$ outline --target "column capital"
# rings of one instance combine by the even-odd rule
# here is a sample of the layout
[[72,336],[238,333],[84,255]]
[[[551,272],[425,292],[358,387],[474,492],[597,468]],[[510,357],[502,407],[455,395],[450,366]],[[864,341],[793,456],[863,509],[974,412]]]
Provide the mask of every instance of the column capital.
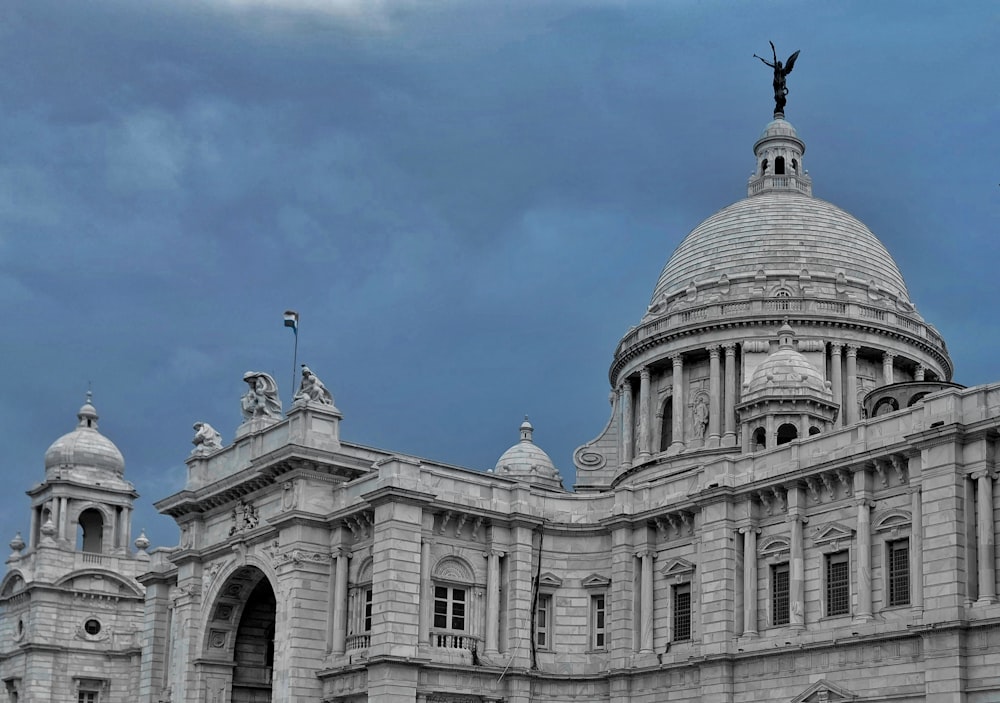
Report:
[[832,355],[840,355],[844,347],[844,344],[836,342],[830,342],[830,348]]
[[856,344],[845,344],[846,351],[847,357],[856,357],[859,349],[860,349],[860,345]]
[[735,356],[736,346],[736,342],[729,342],[722,345],[722,347],[725,352],[726,356]]
[[713,345],[706,348],[711,358],[719,359],[720,355],[720,347],[717,345]]
[[739,534],[751,534],[758,535],[762,532],[761,528],[754,524],[742,526],[737,529]]
[[654,560],[657,558],[658,554],[655,550],[651,549],[641,549],[634,552],[633,555],[638,558],[643,559],[650,557]]
[[970,477],[977,481],[983,478],[987,477],[992,479],[996,479],[998,475],[996,471],[989,469],[980,469],[969,474]]
[[331,549],[330,556],[334,558],[351,558],[352,554],[350,549],[346,547],[342,546],[336,546]]
[[887,351],[883,351],[883,359],[886,360],[891,360],[896,358],[897,354],[894,352],[886,350]]
[[675,368],[679,367],[683,365],[683,353],[678,352],[668,356],[674,367]]
[[640,370],[640,376],[642,379],[649,380],[651,372],[650,368],[647,364],[647,366],[643,366]]
[[858,507],[866,507],[870,509],[874,508],[876,503],[873,499],[866,497],[856,497],[853,502],[854,505]]
[[796,513],[787,513],[785,519],[785,523],[793,523],[797,521],[804,525],[809,524],[809,519],[805,515],[801,515]]
[[506,556],[506,552],[498,549],[490,549],[483,552],[483,557],[488,558],[493,557],[502,558]]

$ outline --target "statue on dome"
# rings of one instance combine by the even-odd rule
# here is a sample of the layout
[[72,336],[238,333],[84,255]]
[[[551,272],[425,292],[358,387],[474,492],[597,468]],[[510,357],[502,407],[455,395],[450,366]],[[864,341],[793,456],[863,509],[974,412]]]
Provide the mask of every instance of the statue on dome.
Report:
[[773,42],[769,42],[772,48],[773,62],[769,62],[755,54],[754,57],[758,58],[766,65],[772,68],[774,73],[773,84],[775,104],[774,115],[775,118],[783,118],[788,91],[785,78],[793,69],[796,60],[800,52],[798,49],[790,56],[784,64],[777,59],[776,51]]
[[196,422],[193,426],[195,433],[192,443],[196,447],[192,450],[192,454],[208,454],[223,448],[221,434],[216,430],[207,422]]
[[245,422],[261,417],[267,418],[280,419],[282,409],[276,382],[269,374],[261,372],[246,372],[243,378],[250,388],[241,398],[241,408]]
[[334,401],[332,395],[319,378],[311,370],[307,365],[302,364],[302,377],[300,387],[293,399],[294,404],[313,402],[325,405],[334,406]]

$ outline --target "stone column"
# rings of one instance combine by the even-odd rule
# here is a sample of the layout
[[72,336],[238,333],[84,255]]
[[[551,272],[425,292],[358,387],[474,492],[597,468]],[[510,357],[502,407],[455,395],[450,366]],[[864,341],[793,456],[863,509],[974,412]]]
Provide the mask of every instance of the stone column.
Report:
[[622,384],[623,394],[623,405],[622,409],[623,421],[622,433],[623,453],[623,463],[627,466],[631,466],[633,458],[634,446],[634,426],[632,388],[630,379],[625,379]]
[[420,584],[421,595],[419,613],[418,640],[420,645],[427,645],[430,641],[430,631],[432,619],[433,595],[433,588],[430,578],[430,568],[432,540],[424,536],[421,543]]
[[871,546],[871,533],[870,516],[871,500],[864,496],[856,498],[857,512],[857,564],[858,604],[855,621],[866,622],[872,620]]
[[925,381],[925,368],[922,364],[918,363],[916,366],[914,376],[914,381]]
[[650,370],[648,366],[644,366],[640,372],[639,409],[639,417],[638,421],[639,431],[639,461],[649,460],[651,454],[650,449],[650,417],[649,404],[651,388],[650,387]]
[[848,425],[855,424],[858,420],[857,385],[857,354],[859,349],[859,345],[853,344],[848,344],[846,354],[847,377],[846,382],[846,387],[844,395],[844,409],[846,409],[845,420]]
[[39,532],[39,508],[33,508],[31,512],[30,532],[29,541],[28,539],[30,549],[34,549],[37,545]]
[[673,439],[670,449],[674,451],[681,451],[684,447],[684,415],[683,358],[681,354],[677,354],[671,357],[672,365],[672,429]]
[[894,375],[894,362],[895,354],[890,352],[883,352],[883,371],[884,385],[888,385],[895,382]]
[[989,471],[982,471],[974,474],[977,484],[977,514],[978,574],[979,597],[975,604],[980,605],[996,603],[996,596],[994,550],[993,486],[993,474]]
[[706,445],[710,447],[718,447],[720,443],[720,412],[721,404],[720,351],[719,347],[714,345],[708,349],[710,360],[710,384],[709,388],[710,398],[708,435]]
[[487,595],[485,631],[485,654],[490,655],[498,655],[499,602],[500,596],[500,559],[504,553],[500,551],[492,549],[487,554]]
[[796,485],[789,488],[787,492],[788,513],[787,520],[790,524],[790,585],[789,602],[790,619],[789,624],[792,629],[799,630],[805,630],[804,603],[805,597],[804,563],[803,525],[806,519],[805,514],[805,492],[801,486]]
[[133,508],[130,507],[125,509],[123,543],[127,550],[130,549],[130,544],[132,529],[131,531]]
[[348,551],[343,548],[336,548],[332,554],[336,558],[333,603],[333,627],[332,650],[334,655],[343,655],[346,651],[347,613],[346,607],[347,603],[349,560]]
[[59,497],[56,502],[57,516],[56,515],[57,533],[57,537],[61,540],[68,539],[68,524],[67,520],[68,506],[68,497]]
[[[911,601],[911,606],[914,611],[923,611],[923,540],[922,517],[922,493],[919,485],[911,485],[910,492],[912,521],[911,526],[910,551],[911,573],[910,577]],[[915,460],[911,457],[911,462]]]
[[736,393],[736,375],[735,344],[730,343],[724,346],[725,354],[725,389],[724,434],[721,445],[729,447],[736,445],[735,415]]
[[758,603],[757,584],[758,580],[757,549],[757,536],[760,531],[755,525],[739,528],[744,537],[743,575],[744,611],[743,634],[747,636],[758,636]]
[[641,561],[641,592],[640,615],[641,628],[640,635],[640,654],[653,654],[653,609],[654,605],[653,588],[653,560],[655,556],[651,550],[644,550],[636,553]]
[[845,416],[845,410],[843,400],[843,377],[842,379],[843,366],[842,351],[843,345],[836,343],[831,343],[830,347],[831,351],[831,383],[834,403],[838,405],[839,409],[838,415],[834,424],[835,427],[844,426]]

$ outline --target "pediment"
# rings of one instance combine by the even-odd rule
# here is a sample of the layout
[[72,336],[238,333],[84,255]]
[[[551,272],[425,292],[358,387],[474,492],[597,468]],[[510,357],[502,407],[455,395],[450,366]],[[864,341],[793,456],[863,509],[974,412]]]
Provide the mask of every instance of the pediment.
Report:
[[550,572],[542,573],[539,578],[538,584],[540,588],[555,589],[562,586],[563,580]]
[[761,540],[757,551],[762,558],[773,557],[790,553],[790,543],[787,537],[781,536],[772,536]]
[[846,526],[839,523],[829,523],[829,524],[817,527],[812,539],[814,545],[819,546],[832,545],[836,547],[840,545],[847,546],[853,540],[854,530]]
[[857,699],[857,695],[849,690],[825,679],[821,679],[810,686],[804,691],[796,697],[792,699],[791,703],[834,703],[842,701],[852,701]]
[[114,597],[142,597],[144,593],[142,587],[128,579],[109,570],[101,569],[82,569],[71,572],[60,579],[54,584],[58,587],[77,592],[97,594]]
[[903,529],[910,529],[912,518],[910,512],[900,509],[890,509],[876,515],[873,521],[873,528],[875,532],[881,532],[890,531],[897,532]]
[[583,588],[605,588],[609,586],[611,582],[610,578],[594,573],[580,581]]
[[688,576],[694,572],[695,568],[694,564],[682,558],[674,558],[669,560],[661,570],[661,572],[665,577],[670,578]]

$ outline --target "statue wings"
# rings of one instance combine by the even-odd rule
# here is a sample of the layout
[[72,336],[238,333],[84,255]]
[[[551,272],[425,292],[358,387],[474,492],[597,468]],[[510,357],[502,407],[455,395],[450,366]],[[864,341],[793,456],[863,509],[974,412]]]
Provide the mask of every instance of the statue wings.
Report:
[[801,50],[797,50],[789,57],[785,63],[782,71],[785,76],[792,72],[795,62]]

